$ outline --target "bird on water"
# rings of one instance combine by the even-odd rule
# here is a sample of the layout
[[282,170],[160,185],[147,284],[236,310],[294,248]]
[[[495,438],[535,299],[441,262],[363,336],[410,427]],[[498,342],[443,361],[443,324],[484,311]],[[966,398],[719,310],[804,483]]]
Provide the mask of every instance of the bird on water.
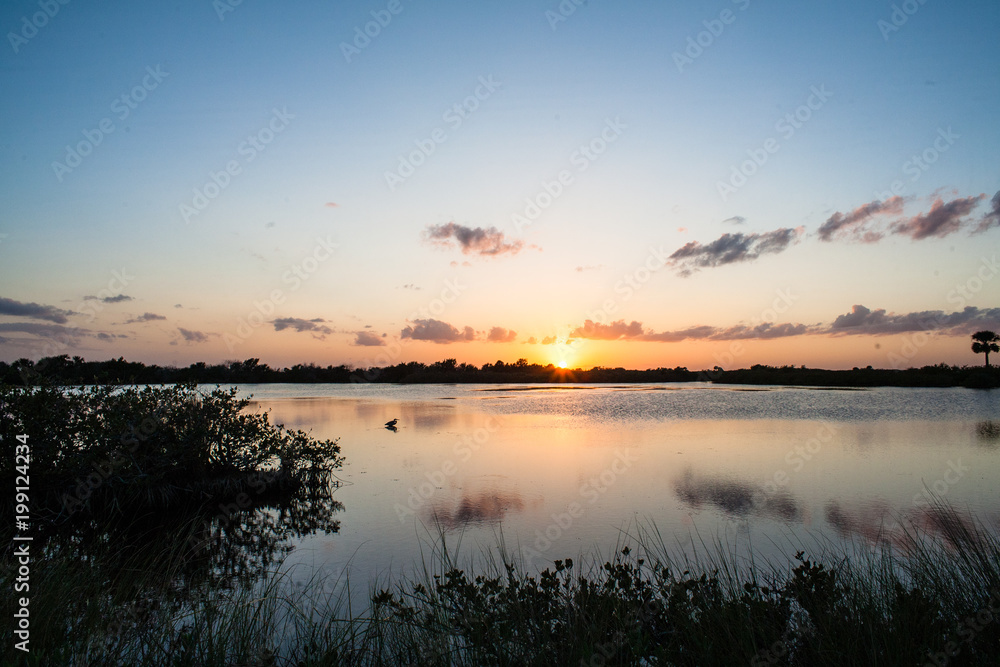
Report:
[[388,422],[387,421],[385,425],[388,429],[389,428],[395,427],[398,421],[398,418],[394,418],[394,419]]

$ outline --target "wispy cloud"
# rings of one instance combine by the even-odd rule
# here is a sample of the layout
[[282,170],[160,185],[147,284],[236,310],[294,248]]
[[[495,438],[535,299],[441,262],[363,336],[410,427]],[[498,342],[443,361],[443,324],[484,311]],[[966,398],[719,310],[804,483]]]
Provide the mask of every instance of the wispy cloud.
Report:
[[837,238],[847,238],[867,243],[875,242],[884,237],[884,231],[872,229],[870,223],[874,222],[873,218],[880,216],[901,215],[906,200],[898,195],[884,201],[876,200],[863,205],[846,214],[836,212],[822,224],[818,231],[818,235],[822,241],[830,242]]
[[52,306],[31,302],[25,303],[8,298],[0,297],[0,315],[8,315],[50,321],[59,324],[67,323],[69,316],[75,314],[71,311],[59,309]]
[[741,232],[724,234],[714,241],[704,245],[697,242],[690,242],[673,253],[669,259],[682,276],[688,276],[699,269],[715,267],[741,262],[752,261],[765,254],[776,254],[784,251],[798,240],[804,232],[802,227],[796,228],[783,228],[768,232],[745,234]]
[[746,218],[742,216],[733,216],[722,221],[724,225],[727,224],[742,225],[746,223]]
[[515,331],[506,329],[502,327],[492,327],[486,338],[487,342],[506,343],[516,341],[517,334]]
[[324,335],[334,333],[331,329],[323,324],[327,321],[319,317],[309,320],[298,318],[278,318],[272,322],[275,331],[278,332],[288,329],[292,329],[298,332],[311,332]]
[[413,321],[412,325],[405,327],[401,332],[401,338],[433,342],[439,344],[446,344],[477,340],[476,332],[469,325],[460,330],[454,326],[445,322],[434,319],[419,319]]
[[353,345],[365,347],[380,347],[386,345],[385,339],[370,331],[359,331],[354,333],[356,337]]
[[494,227],[484,228],[479,227],[473,228],[452,222],[442,225],[429,225],[425,232],[426,239],[433,244],[446,247],[454,247],[454,243],[458,244],[464,254],[473,254],[483,256],[496,256],[509,253],[516,254],[523,248],[524,242],[520,240],[508,241],[503,233]]
[[991,200],[991,208],[982,218],[974,233],[982,233],[993,227],[1000,227],[1000,191],[998,191]]
[[863,305],[855,305],[849,313],[839,315],[824,332],[834,335],[887,335],[920,331],[939,331],[955,335],[968,333],[976,329],[996,327],[1000,324],[1000,308],[981,309],[969,306],[960,311],[949,313],[939,310],[922,311],[899,314],[889,313],[884,309],[871,310]]
[[140,323],[160,320],[164,320],[168,319],[164,316],[149,312],[144,313],[144,314],[132,319],[126,321],[125,324]]
[[[929,210],[909,217],[903,217],[903,209],[908,200],[898,196],[883,201],[877,200],[862,205],[848,213],[835,212],[819,229],[818,234],[821,241],[855,241],[865,243],[875,243],[889,236],[907,236],[914,240],[945,237],[971,227],[977,223],[969,218],[979,204],[986,198],[985,194],[972,196],[945,201],[939,197],[933,201]],[[978,225],[971,229],[972,233],[980,233],[1000,224],[1000,191],[992,200],[991,209],[978,221]]]
[[131,301],[135,299],[133,297],[122,294],[112,296],[100,297],[89,295],[85,296],[83,300],[98,300],[104,303],[117,303]]
[[965,219],[986,195],[979,195],[971,197],[956,199],[946,203],[939,199],[934,202],[931,209],[928,213],[915,216],[907,220],[898,222],[892,226],[892,232],[909,236],[916,241],[931,237],[945,237],[962,229],[965,223]]
[[783,323],[761,323],[753,325],[740,324],[724,328],[702,325],[674,331],[667,331],[658,333],[650,332],[641,336],[639,340],[655,342],[679,342],[685,340],[702,340],[715,341],[748,340],[752,339],[765,340],[810,334],[816,332],[815,328],[803,324]]
[[899,314],[889,313],[884,309],[872,310],[862,305],[855,305],[849,313],[839,315],[832,322],[824,324],[784,323],[742,323],[726,327],[699,325],[676,330],[658,332],[648,329],[638,320],[627,323],[623,320],[602,324],[587,319],[583,326],[572,331],[571,337],[580,339],[672,343],[691,341],[768,340],[808,335],[849,336],[867,335],[876,336],[900,334],[918,331],[933,331],[948,335],[966,335],[976,330],[1000,328],[1000,308],[982,309],[970,306],[960,311],[949,313],[939,310],[922,311]]
[[76,340],[82,336],[88,336],[92,333],[88,330],[75,327],[67,327],[56,324],[26,323],[0,323],[0,332],[15,332],[26,333],[45,338],[70,339]]

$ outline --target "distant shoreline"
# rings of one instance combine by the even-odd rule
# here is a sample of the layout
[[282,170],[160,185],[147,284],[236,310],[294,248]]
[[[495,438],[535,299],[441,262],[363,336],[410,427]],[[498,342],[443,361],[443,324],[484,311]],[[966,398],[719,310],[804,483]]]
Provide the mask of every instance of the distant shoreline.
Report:
[[995,367],[938,365],[904,369],[857,368],[850,370],[813,369],[804,367],[755,365],[747,369],[727,370],[717,367],[711,370],[692,371],[683,367],[640,370],[619,368],[561,369],[551,365],[528,364],[525,359],[509,364],[500,361],[480,367],[457,363],[454,359],[428,364],[409,362],[381,368],[358,369],[344,365],[323,367],[312,364],[299,364],[289,368],[273,369],[255,359],[212,365],[201,362],[182,368],[151,365],[119,359],[91,362],[63,355],[38,361],[20,360],[13,363],[0,362],[0,382],[13,385],[168,384],[182,383],[221,384],[327,383],[334,384],[560,384],[576,383],[591,384],[709,382],[717,384],[767,385],[848,388],[864,388],[885,386],[906,387],[961,387],[983,389],[1000,388],[1000,369]]

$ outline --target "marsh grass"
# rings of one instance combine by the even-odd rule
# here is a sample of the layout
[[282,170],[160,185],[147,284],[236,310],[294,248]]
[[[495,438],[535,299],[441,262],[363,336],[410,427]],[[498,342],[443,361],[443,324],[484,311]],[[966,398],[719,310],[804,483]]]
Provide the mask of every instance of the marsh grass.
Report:
[[[184,593],[176,588],[190,555],[181,548],[153,553],[138,551],[117,562],[113,544],[80,560],[70,545],[54,547],[34,566],[32,578],[32,650],[28,664],[277,665],[629,665],[652,664],[687,665],[995,665],[1000,651],[1000,627],[993,615],[1000,612],[1000,541],[995,533],[965,520],[951,507],[940,502],[935,508],[941,524],[934,533],[910,527],[879,544],[815,545],[816,558],[799,551],[788,562],[762,561],[725,543],[697,541],[694,549],[671,548],[653,523],[635,524],[624,532],[612,556],[557,560],[541,573],[532,570],[500,537],[493,548],[464,555],[441,536],[427,542],[417,571],[404,577],[386,575],[371,585],[367,608],[352,608],[350,580],[323,573],[298,582],[293,568],[279,568],[254,585],[210,588]],[[4,649],[7,662],[22,661],[7,643]],[[12,585],[9,567],[2,586]]]

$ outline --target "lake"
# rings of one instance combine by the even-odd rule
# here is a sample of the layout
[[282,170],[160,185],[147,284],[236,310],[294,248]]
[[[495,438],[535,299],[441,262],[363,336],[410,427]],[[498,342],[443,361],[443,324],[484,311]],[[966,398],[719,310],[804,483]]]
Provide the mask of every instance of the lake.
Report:
[[[543,569],[557,558],[606,556],[639,524],[655,523],[667,546],[683,552],[718,542],[740,550],[752,544],[755,556],[785,559],[798,548],[833,546],[857,540],[886,544],[895,539],[901,519],[934,533],[936,527],[931,492],[948,501],[962,513],[996,528],[1000,519],[1000,390],[881,388],[858,390],[689,384],[640,385],[245,385],[240,392],[254,396],[253,409],[269,410],[273,421],[324,438],[339,438],[345,460],[333,497],[342,504],[339,532],[298,537],[285,564],[295,566],[295,579],[305,581],[314,573],[349,574],[355,592],[363,598],[371,578],[412,574],[443,531],[449,544],[470,558],[496,546],[499,537],[532,568]],[[398,418],[395,432],[382,424]]]

